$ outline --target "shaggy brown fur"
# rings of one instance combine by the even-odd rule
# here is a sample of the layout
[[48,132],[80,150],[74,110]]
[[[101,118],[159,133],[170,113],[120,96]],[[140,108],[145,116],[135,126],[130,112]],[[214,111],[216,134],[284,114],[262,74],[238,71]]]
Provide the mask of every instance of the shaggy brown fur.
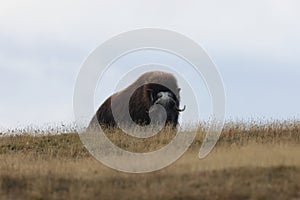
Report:
[[123,120],[122,123],[126,123],[125,111],[128,109],[124,99],[129,99],[129,95],[132,94],[129,101],[129,112],[131,117],[134,122],[140,125],[146,125],[150,124],[150,116],[149,118],[150,107],[156,103],[160,103],[161,92],[168,94],[167,103],[162,104],[166,111],[167,115],[166,124],[170,124],[176,128],[178,121],[179,112],[184,110],[180,110],[179,107],[180,98],[179,93],[180,89],[178,88],[177,81],[172,74],[159,71],[154,71],[145,73],[139,77],[136,81],[123,90],[114,94],[107,99],[100,107],[97,111],[90,124],[91,125],[98,122],[101,126],[110,127],[114,127],[117,125],[114,119],[111,107],[112,105],[112,99],[114,98],[114,109]]

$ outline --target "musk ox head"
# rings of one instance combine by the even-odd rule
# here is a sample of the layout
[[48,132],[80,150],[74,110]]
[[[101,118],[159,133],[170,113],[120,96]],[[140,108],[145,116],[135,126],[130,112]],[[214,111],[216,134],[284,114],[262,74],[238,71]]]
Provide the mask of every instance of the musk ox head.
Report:
[[[180,89],[177,84],[177,81],[172,74],[159,71],[154,71],[145,73],[139,77],[136,81],[123,90],[116,93],[109,97],[100,107],[97,111],[90,124],[98,123],[102,126],[107,127],[116,127],[116,123],[113,114],[117,113],[119,119],[123,119],[122,123],[127,123],[126,119],[126,111],[129,112],[132,121],[139,125],[147,125],[151,123],[151,120],[149,116],[156,109],[155,105],[163,106],[166,112],[166,124],[176,127],[178,123],[179,112],[185,111],[185,107],[180,110],[180,94],[179,96]],[[112,110],[112,98],[114,102],[114,113]],[[124,103],[126,98],[129,98],[129,104]]]

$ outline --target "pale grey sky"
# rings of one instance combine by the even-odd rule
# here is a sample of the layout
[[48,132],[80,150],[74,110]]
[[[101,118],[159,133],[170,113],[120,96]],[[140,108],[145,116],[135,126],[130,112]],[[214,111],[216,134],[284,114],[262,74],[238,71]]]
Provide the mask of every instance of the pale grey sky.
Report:
[[231,1],[176,1],[172,0],[160,1],[130,1],[126,0],[114,1],[77,1],[65,0],[41,1],[35,0],[21,1],[0,1],[0,128],[56,122],[73,122],[72,98],[76,77],[81,65],[89,54],[93,50],[104,41],[117,34],[134,29],[148,27],[163,28],[173,30],[186,35],[201,45],[219,68],[225,85],[227,97],[227,118],[285,118],[300,117],[300,96],[299,92],[300,82],[300,2],[295,0],[281,1],[277,0]]

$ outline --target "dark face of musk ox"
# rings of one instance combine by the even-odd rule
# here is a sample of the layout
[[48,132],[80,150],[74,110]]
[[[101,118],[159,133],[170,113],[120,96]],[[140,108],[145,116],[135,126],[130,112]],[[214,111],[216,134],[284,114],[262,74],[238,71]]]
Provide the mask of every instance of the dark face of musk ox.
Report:
[[[107,99],[100,107],[97,111],[95,115],[90,123],[90,126],[99,123],[103,127],[116,127],[117,125],[115,121],[113,116],[111,107],[112,103],[112,98],[114,98],[114,106],[117,106],[113,109],[120,115],[121,119],[125,120],[121,122],[126,124],[125,109],[129,109],[129,113],[132,121],[139,125],[147,125],[151,123],[149,115],[157,109],[157,105],[163,106],[165,110],[167,115],[166,124],[176,127],[178,123],[179,112],[184,111],[185,107],[182,109],[179,108],[180,100],[179,94],[180,90],[178,87],[177,82],[175,78],[172,74],[158,71],[143,73],[136,81],[123,90],[114,94]],[[132,91],[138,86],[139,86],[132,94],[129,101],[129,108],[126,108],[124,97]]]

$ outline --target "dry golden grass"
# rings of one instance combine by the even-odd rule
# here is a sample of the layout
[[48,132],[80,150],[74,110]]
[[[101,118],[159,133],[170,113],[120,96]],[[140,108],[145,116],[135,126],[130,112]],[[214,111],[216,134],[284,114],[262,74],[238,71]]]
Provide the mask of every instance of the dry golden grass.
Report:
[[[0,136],[0,199],[300,199],[300,123],[296,121],[277,122],[264,123],[250,122],[227,123],[216,147],[205,159],[199,160],[197,156],[203,138],[206,125],[200,125],[196,139],[185,155],[172,165],[162,170],[146,174],[129,174],[118,172],[106,167],[93,158],[82,145],[76,133],[53,135],[34,136],[24,133],[18,136]],[[164,135],[149,140],[139,141],[120,140],[119,135],[109,135],[119,146],[135,151],[147,151],[167,143],[173,136],[170,131],[166,131]]]

